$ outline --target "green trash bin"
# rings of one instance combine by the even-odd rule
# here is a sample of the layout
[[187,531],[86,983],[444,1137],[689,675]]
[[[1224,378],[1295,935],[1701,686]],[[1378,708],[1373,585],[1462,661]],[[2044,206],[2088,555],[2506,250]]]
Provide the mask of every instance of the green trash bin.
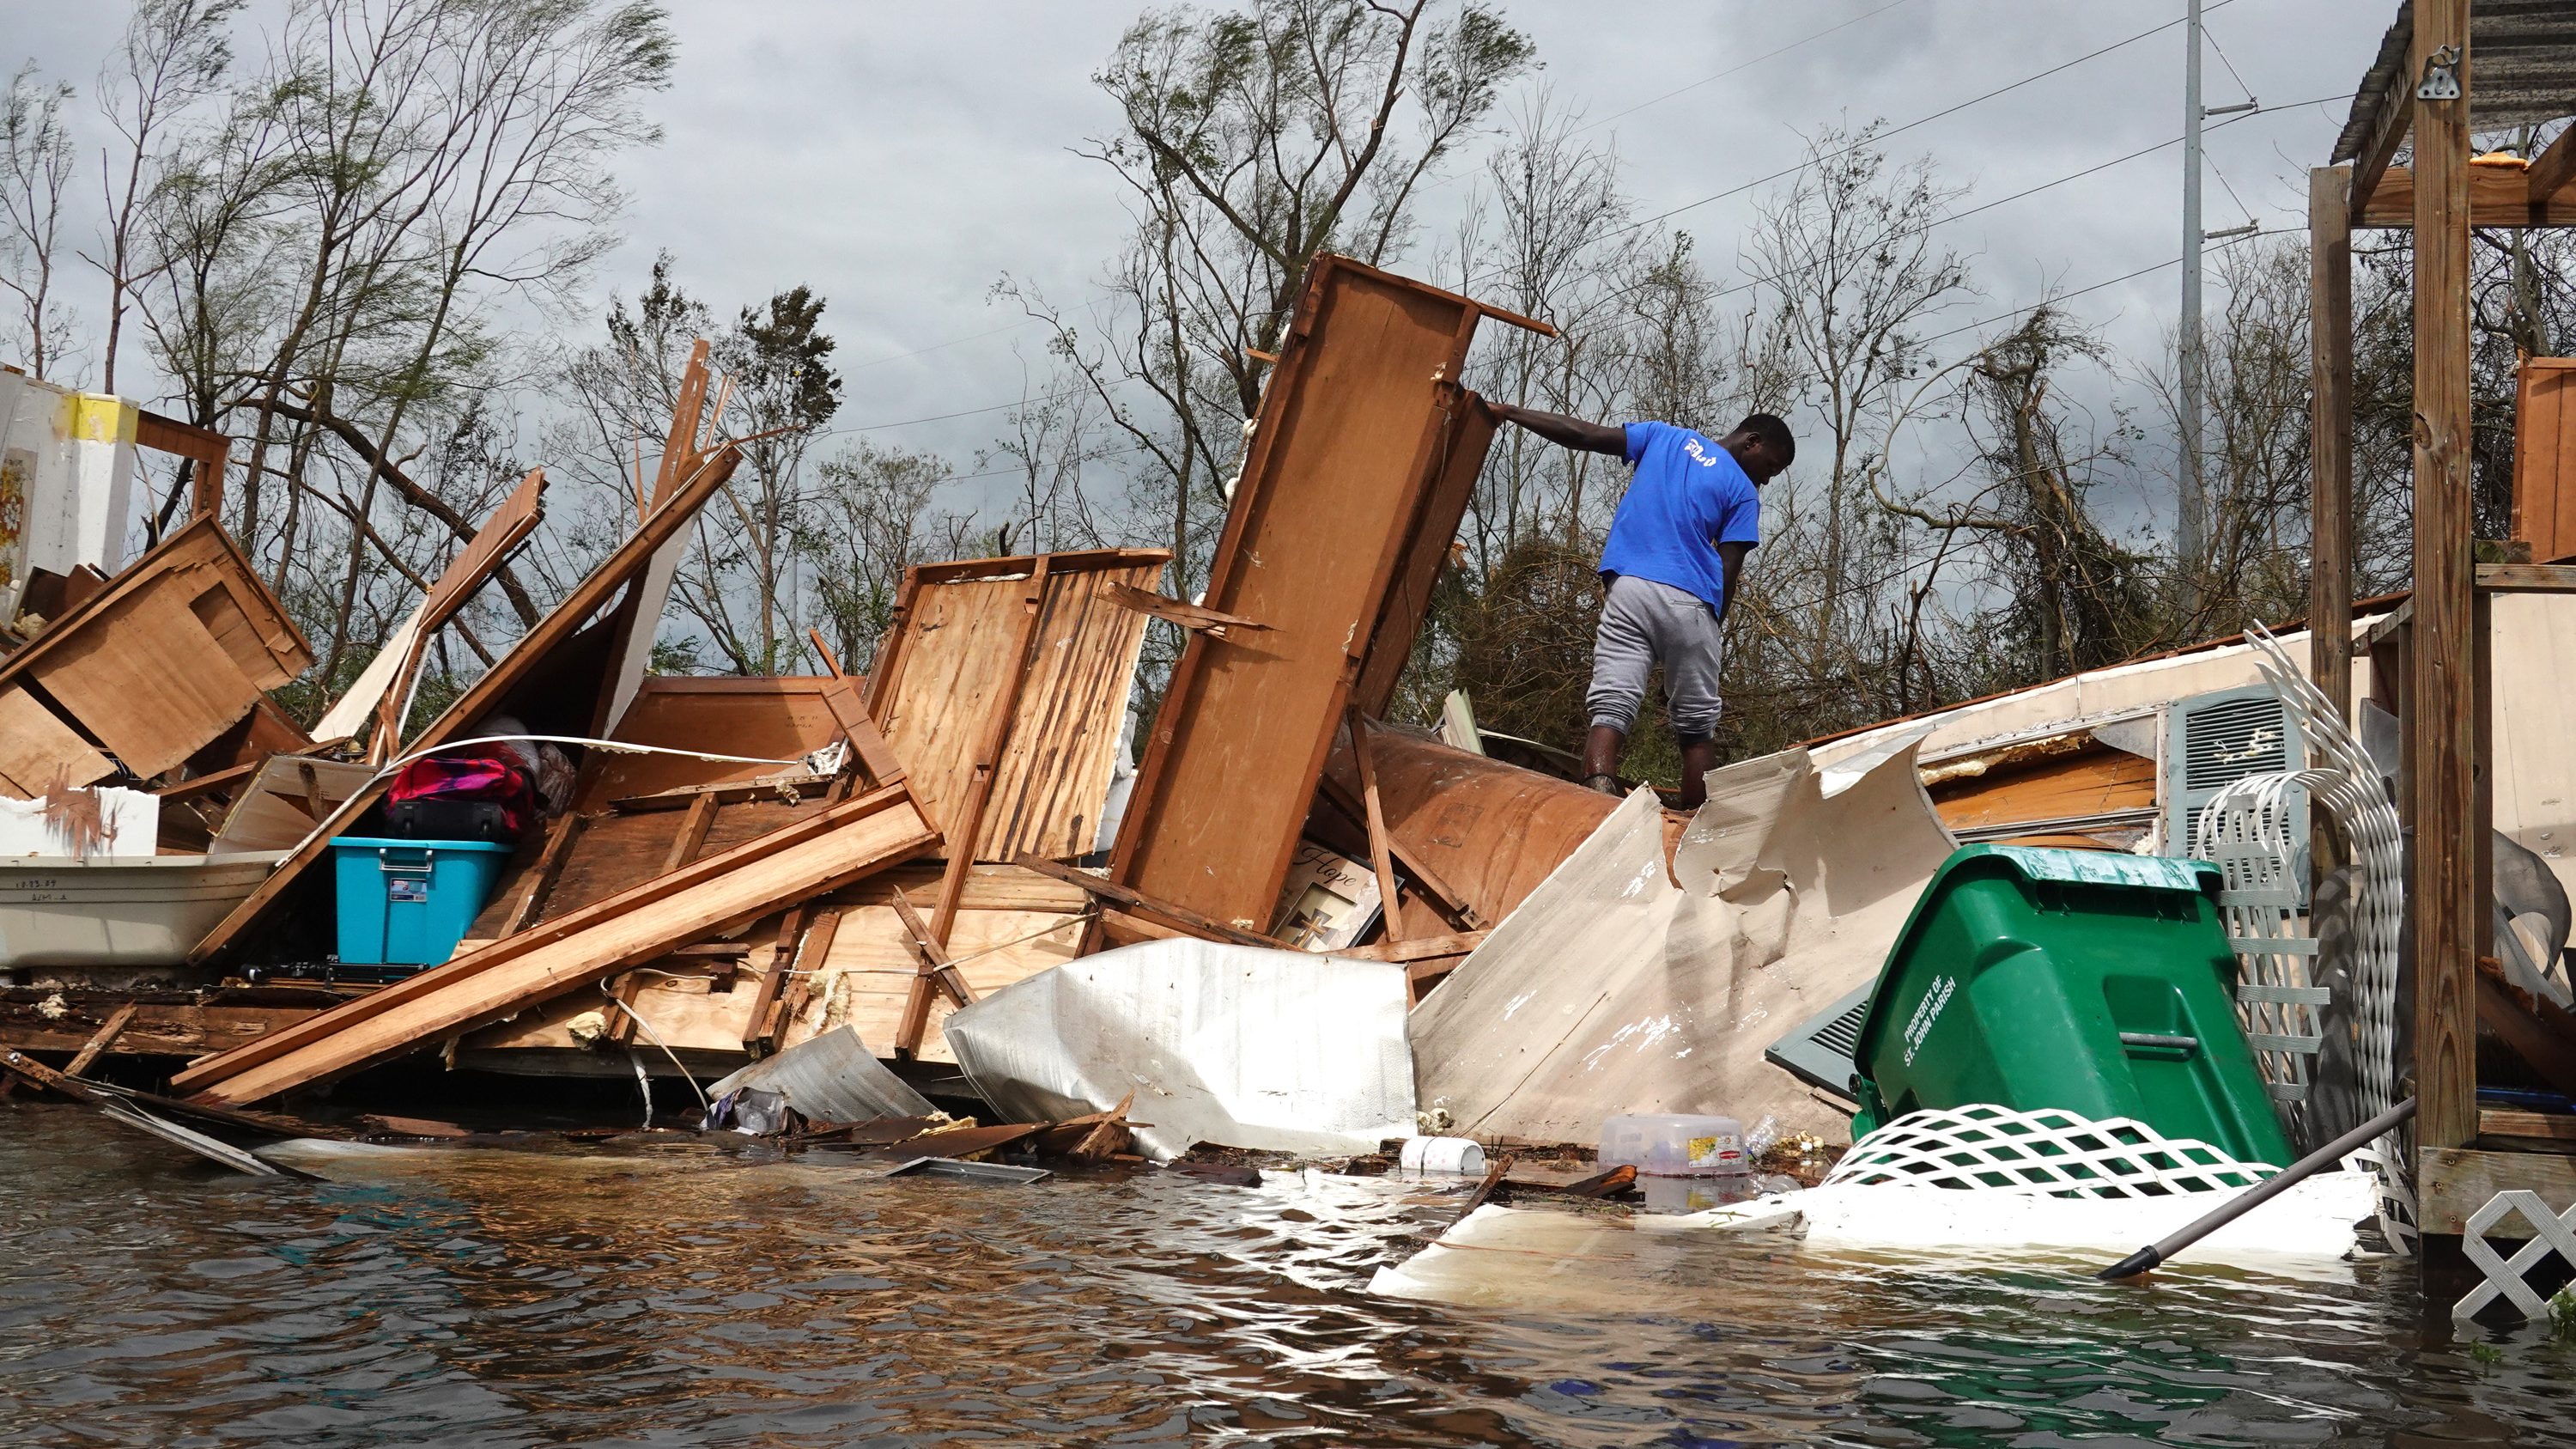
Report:
[[2286,1165],[2293,1156],[2235,1011],[2237,967],[2215,901],[2221,873],[2205,862],[2082,851],[1971,844],[1953,853],[1928,884],[1889,956],[1861,1027],[1854,1059],[1861,1075],[1854,1137],[1917,1109],[1992,1104],[2024,1111],[2057,1108],[2095,1119],[2130,1117],[2169,1137],[2198,1138],[2244,1161]]

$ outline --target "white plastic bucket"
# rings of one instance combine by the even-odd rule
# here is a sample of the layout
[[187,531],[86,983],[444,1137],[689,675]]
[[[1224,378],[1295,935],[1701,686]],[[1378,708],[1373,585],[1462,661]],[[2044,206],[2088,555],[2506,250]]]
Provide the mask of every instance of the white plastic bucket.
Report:
[[1486,1167],[1483,1149],[1475,1140],[1455,1137],[1418,1137],[1406,1139],[1400,1153],[1400,1166],[1404,1171],[1470,1174],[1482,1174]]

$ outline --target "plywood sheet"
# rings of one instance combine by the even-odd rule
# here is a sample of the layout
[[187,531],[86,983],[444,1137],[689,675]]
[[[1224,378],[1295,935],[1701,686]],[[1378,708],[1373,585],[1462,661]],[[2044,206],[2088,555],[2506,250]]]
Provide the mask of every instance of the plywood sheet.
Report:
[[178,589],[154,585],[122,599],[28,671],[59,705],[137,775],[148,778],[178,766],[247,715],[258,703],[262,691],[208,631]]
[[110,762],[42,704],[19,687],[0,688],[0,775],[20,798],[30,798],[49,789],[59,776],[65,784],[79,786],[93,783],[114,773]]
[[[1158,549],[1049,554],[1023,557],[927,566],[908,575],[900,615],[878,659],[870,697],[876,718],[931,818],[952,833],[966,816],[980,753],[991,743],[994,714],[1006,699],[1013,703],[971,858],[1004,862],[1025,853],[1063,859],[1091,850],[1115,763],[1118,737],[1147,623],[1146,616],[1103,597],[1113,583],[1153,591],[1169,556]],[[1033,639],[1028,635],[1032,595],[1038,600]],[[1025,658],[1028,676],[1014,684]]]
[[[896,1041],[917,970],[901,921],[892,906],[876,905],[845,909],[814,986],[806,1019],[790,1029],[792,1040],[847,1024],[855,1024],[861,1037],[883,1055]],[[1041,911],[963,909],[957,915],[947,951],[978,998],[1074,958],[1085,916]],[[917,1057],[932,1061],[954,1061],[939,1028],[952,1008],[944,996],[934,996],[930,1021]]]
[[1932,787],[1930,792],[1944,824],[1955,832],[2015,823],[2064,820],[2122,810],[2153,808],[2158,803],[2156,762],[2108,747],[2095,747],[2022,765],[2002,767],[1983,775],[1946,780]]
[[1474,302],[1329,256],[1311,270],[1213,561],[1206,607],[1268,625],[1265,631],[1192,637],[1150,738],[1118,843],[1112,876],[1133,889],[1251,931],[1267,924],[1333,736],[1344,712],[1409,540],[1439,477],[1439,445],[1466,396],[1455,386],[1478,316]]

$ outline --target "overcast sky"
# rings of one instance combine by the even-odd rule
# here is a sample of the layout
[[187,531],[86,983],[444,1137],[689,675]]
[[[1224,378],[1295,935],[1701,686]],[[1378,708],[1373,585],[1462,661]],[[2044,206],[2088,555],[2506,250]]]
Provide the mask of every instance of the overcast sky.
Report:
[[[802,282],[824,295],[847,386],[841,423],[865,427],[1014,400],[1039,334],[987,294],[1005,271],[1069,300],[1084,296],[1127,225],[1112,178],[1070,149],[1116,119],[1088,78],[1138,11],[1134,3],[810,3],[674,0],[680,54],[674,85],[649,103],[667,139],[620,168],[635,201],[597,290],[634,294],[658,249],[673,252],[682,284],[724,312]],[[2181,16],[2182,0],[1840,0],[1642,4],[1605,0],[1520,0],[1506,14],[1534,38],[1543,67],[1529,83],[1605,124],[1643,213],[1686,206],[1795,164],[1805,134],[1845,119],[1902,126]],[[2222,0],[2209,6],[2208,103],[2260,98],[2268,110],[2211,135],[2206,226],[2302,227],[2306,168],[2323,162],[2394,3],[2345,0]],[[1974,206],[2180,136],[2184,30],[2178,26],[1891,137],[1892,151],[1929,155]],[[1954,314],[1962,327],[2028,302],[2046,286],[2069,292],[2180,256],[2178,145],[1942,227],[1940,239],[1971,256],[1982,297]],[[0,43],[87,90],[115,30],[107,0],[0,0]],[[2178,270],[2170,266],[2072,302],[2124,349],[2150,352],[2177,312]],[[1679,213],[1713,265],[1729,272],[1759,188]],[[993,434],[990,414],[883,430],[881,441],[945,451],[962,464]],[[1431,197],[1431,232],[1469,188],[1453,182]],[[1827,31],[1832,33],[1740,70],[1746,61]]]

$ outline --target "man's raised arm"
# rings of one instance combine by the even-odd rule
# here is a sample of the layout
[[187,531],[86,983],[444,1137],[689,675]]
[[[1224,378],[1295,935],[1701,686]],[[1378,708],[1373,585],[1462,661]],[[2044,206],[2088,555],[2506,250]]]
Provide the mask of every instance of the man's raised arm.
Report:
[[1485,405],[1497,420],[1513,423],[1545,439],[1573,449],[1624,457],[1626,453],[1626,432],[1622,426],[1591,422],[1566,415],[1539,411],[1488,400]]

